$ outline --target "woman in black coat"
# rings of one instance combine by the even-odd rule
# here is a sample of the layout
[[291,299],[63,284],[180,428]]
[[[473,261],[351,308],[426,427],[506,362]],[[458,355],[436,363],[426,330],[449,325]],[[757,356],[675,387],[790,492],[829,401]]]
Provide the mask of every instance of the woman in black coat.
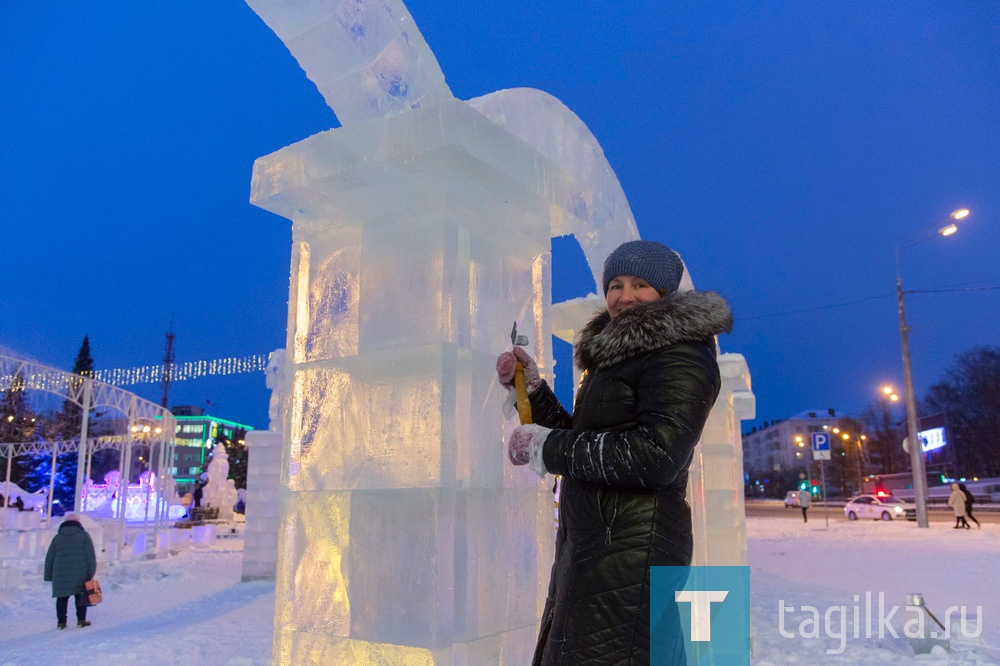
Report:
[[[585,372],[572,416],[561,406],[552,391],[539,377],[536,364],[521,348],[501,355],[496,364],[502,385],[512,387],[515,361],[524,364],[534,424],[517,427],[507,446],[513,465],[528,464],[537,474],[561,474],[560,515],[553,569],[533,664],[645,664],[650,662],[650,566],[690,566],[692,551],[691,511],[685,500],[689,467],[693,451],[721,387],[714,335],[731,330],[732,318],[726,302],[713,292],[678,291],[684,267],[676,252],[652,241],[633,241],[618,247],[605,262],[603,279],[607,305],[581,330],[575,350],[575,363]],[[654,636],[661,652],[682,661],[685,655],[677,621],[668,635]]]
[[964,483],[959,483],[958,486],[964,497],[965,501],[966,517],[977,524],[977,528],[981,529],[981,525],[978,520],[973,514],[974,495],[968,489]]
[[92,539],[74,515],[70,514],[62,522],[47,551],[44,568],[44,580],[52,582],[52,596],[56,598],[57,629],[66,629],[69,596],[75,597],[76,614],[79,627],[90,626],[91,622],[86,619],[87,605],[85,582],[92,579],[96,572],[96,555]]

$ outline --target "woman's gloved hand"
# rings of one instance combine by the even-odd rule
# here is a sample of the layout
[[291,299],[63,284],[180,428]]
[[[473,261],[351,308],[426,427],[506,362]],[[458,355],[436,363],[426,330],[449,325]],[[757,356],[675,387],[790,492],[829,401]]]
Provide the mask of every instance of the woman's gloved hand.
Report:
[[541,477],[545,475],[546,471],[543,460],[542,454],[544,443],[551,429],[535,424],[528,424],[517,427],[510,436],[508,443],[508,457],[511,463],[516,466],[528,465],[537,474]]
[[498,357],[496,367],[500,384],[509,390],[513,390],[515,369],[518,361],[523,365],[526,390],[530,394],[542,384],[537,365],[532,357],[522,347],[516,347],[511,351],[502,352]]

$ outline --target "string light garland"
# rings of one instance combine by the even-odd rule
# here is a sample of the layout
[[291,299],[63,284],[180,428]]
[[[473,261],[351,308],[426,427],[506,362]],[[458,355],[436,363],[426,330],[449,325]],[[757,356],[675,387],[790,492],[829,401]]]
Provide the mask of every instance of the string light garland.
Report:
[[[170,378],[172,382],[190,380],[208,376],[219,376],[261,372],[265,371],[272,353],[208,360],[199,360],[171,365]],[[162,381],[164,369],[162,365],[149,365],[137,367],[104,369],[95,370],[91,376],[98,381],[117,386],[125,386],[149,383],[158,383]],[[0,377],[0,389],[15,388],[15,384],[22,384],[22,388],[51,388],[60,385],[65,381],[63,376],[48,377],[42,374],[34,374],[23,378],[13,377]]]

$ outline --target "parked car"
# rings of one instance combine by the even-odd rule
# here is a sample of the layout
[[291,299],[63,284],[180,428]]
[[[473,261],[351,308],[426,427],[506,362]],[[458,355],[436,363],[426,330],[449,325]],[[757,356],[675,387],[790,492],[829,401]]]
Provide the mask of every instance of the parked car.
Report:
[[805,491],[787,491],[784,502],[786,508],[796,507],[800,507],[801,503],[799,498],[800,492],[807,492]]
[[887,521],[901,519],[916,520],[916,505],[904,502],[891,496],[861,495],[847,502],[844,508],[845,516],[852,521],[864,518]]

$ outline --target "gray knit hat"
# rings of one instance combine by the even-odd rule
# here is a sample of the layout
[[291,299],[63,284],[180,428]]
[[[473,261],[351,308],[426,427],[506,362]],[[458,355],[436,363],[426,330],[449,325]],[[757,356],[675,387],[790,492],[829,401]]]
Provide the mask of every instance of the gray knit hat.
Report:
[[670,293],[677,291],[683,274],[683,264],[678,254],[663,244],[654,241],[638,240],[624,243],[612,252],[605,262],[603,272],[603,287],[606,296],[612,278],[624,275],[632,275],[642,278],[658,291]]

